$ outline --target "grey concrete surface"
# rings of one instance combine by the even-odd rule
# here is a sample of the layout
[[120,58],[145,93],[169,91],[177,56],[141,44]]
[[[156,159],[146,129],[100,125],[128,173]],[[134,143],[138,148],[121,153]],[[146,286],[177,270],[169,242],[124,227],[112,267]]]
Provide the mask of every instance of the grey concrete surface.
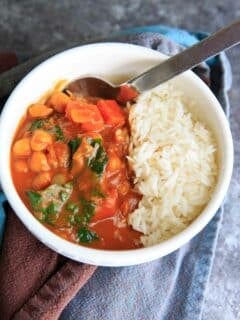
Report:
[[[235,19],[240,17],[240,0],[234,0],[161,0],[153,0],[149,1],[139,0],[98,0],[60,0],[56,1],[38,0],[33,1],[29,0],[0,0],[0,50],[15,50],[21,62],[29,57],[61,45],[70,44],[88,37],[108,34],[121,29],[136,26],[156,24],[166,24],[191,30],[199,30],[211,32]],[[206,297],[203,314],[203,319],[212,320],[235,320],[240,319],[240,223],[239,215],[240,185],[240,92],[240,47],[231,50],[228,54],[233,67],[233,86],[229,96],[232,107],[231,116],[231,126],[234,139],[235,155],[235,163],[233,176],[226,205],[226,210],[221,231],[217,245],[217,249]]]

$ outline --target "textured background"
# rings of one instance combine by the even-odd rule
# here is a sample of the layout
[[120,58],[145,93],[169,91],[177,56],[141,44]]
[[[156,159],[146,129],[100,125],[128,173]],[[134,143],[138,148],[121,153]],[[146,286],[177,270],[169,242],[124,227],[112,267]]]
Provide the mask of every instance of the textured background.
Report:
[[[56,1],[38,0],[32,1],[28,0],[14,1],[0,0],[0,50],[16,50],[20,61],[50,49],[82,40],[87,37],[103,35],[125,28],[144,25],[159,24],[167,24],[172,26],[186,28],[193,31],[198,30],[212,32],[218,28],[240,17],[240,0],[230,0],[172,0],[152,1],[136,0],[95,0],[60,0]],[[240,224],[239,214],[240,182],[240,107],[239,103],[240,97],[239,87],[240,83],[240,46],[231,50],[228,54],[233,67],[233,87],[230,93],[230,101],[232,106],[231,119],[231,126],[234,139],[235,155],[235,163],[233,176],[226,205],[226,210],[219,239],[211,277],[207,292],[203,315],[203,319],[212,320],[233,320],[240,319]]]

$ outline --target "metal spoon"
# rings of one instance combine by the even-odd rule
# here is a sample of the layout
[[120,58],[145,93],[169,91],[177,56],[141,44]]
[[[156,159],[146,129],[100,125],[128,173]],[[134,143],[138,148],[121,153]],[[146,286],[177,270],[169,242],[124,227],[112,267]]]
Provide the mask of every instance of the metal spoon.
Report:
[[87,77],[78,79],[70,83],[66,88],[72,92],[78,94],[105,98],[118,99],[120,91],[123,86],[130,88],[132,93],[135,92],[135,97],[140,93],[153,88],[162,83],[182,73],[183,72],[192,68],[201,62],[215,55],[224,50],[236,45],[240,42],[240,20],[239,20],[220,30],[193,46],[157,65],[143,73],[135,77],[120,85],[115,85],[103,79],[92,77]]

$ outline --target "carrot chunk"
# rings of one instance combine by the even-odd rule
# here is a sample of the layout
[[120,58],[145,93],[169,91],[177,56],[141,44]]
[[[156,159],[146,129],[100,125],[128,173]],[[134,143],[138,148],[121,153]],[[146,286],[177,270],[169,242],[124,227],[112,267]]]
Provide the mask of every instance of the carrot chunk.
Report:
[[29,114],[32,118],[43,118],[48,116],[53,113],[53,109],[46,106],[46,105],[38,103],[31,105],[28,110]]
[[70,100],[71,100],[67,95],[62,92],[54,92],[51,96],[47,102],[48,105],[56,110],[57,112],[64,113],[67,105]]
[[21,157],[29,156],[31,154],[30,139],[31,138],[23,138],[19,140],[18,140],[14,143],[13,150],[14,155],[17,156],[23,156]]
[[127,85],[122,85],[120,88],[119,93],[117,97],[117,101],[119,101],[121,103],[125,103],[129,101],[131,101],[137,98],[138,94],[137,90]]
[[104,122],[101,114],[98,109],[96,105],[84,102],[85,101],[70,101],[67,106],[66,111],[66,115],[69,119],[75,123],[81,124],[81,127],[83,131],[98,131],[102,130],[104,126]]
[[26,161],[24,160],[18,160],[14,162],[14,167],[17,172],[23,173],[27,173],[28,171],[28,166]]
[[33,179],[32,183],[32,187],[36,190],[40,190],[44,188],[45,188],[50,185],[51,181],[51,176],[49,172],[41,172]]
[[104,100],[102,99],[98,101],[97,106],[101,113],[104,120],[106,124],[108,124],[112,126],[120,126],[124,124],[125,122],[125,116],[123,111],[116,101],[114,100]]
[[42,152],[40,151],[36,151],[31,155],[30,162],[30,169],[35,172],[46,171],[50,170],[50,167],[48,163],[46,155]]
[[41,129],[36,129],[38,130],[35,130],[31,139],[31,142],[30,142],[32,150],[35,151],[42,151],[46,149],[48,145],[52,144],[53,140],[53,137],[47,132]]

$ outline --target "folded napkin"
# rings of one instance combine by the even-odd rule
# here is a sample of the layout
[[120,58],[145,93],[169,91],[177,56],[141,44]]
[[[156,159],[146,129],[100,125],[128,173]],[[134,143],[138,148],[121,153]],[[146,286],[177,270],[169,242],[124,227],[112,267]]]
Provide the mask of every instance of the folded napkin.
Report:
[[[87,320],[102,319],[107,320],[138,319],[200,319],[202,310],[204,294],[210,272],[223,209],[220,208],[214,218],[203,231],[190,242],[170,255],[150,263],[136,266],[120,268],[105,268],[92,266],[74,262],[59,255],[47,248],[32,236],[25,228],[7,204],[5,210],[7,216],[0,260],[0,318],[4,320],[11,319],[46,319]],[[163,26],[154,26],[143,30],[136,29],[124,32],[120,35],[116,35],[116,41],[134,43],[155,49],[167,54],[176,54],[182,47],[161,35],[167,35],[185,46],[191,45],[205,35],[201,34],[192,34]],[[225,55],[221,54],[216,58],[209,61],[209,65],[203,64],[195,70],[211,88],[228,114],[228,107],[227,91],[231,84],[231,72]],[[0,226],[3,224],[5,214],[0,205]],[[1,194],[0,199],[3,203],[4,198]]]

